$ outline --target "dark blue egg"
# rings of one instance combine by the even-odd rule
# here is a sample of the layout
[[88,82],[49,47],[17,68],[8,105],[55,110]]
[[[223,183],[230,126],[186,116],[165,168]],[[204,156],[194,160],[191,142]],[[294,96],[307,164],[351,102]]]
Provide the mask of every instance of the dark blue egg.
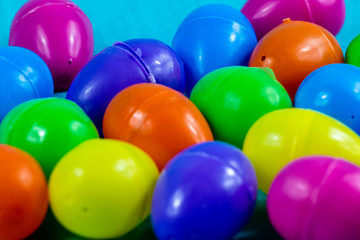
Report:
[[248,158],[238,149],[230,144],[219,142],[207,142],[190,147],[177,155],[166,165],[159,178],[153,194],[151,215],[154,232],[159,240],[181,240],[185,239],[200,240],[213,240],[231,239],[249,220],[254,209],[257,190],[257,182],[254,170]]
[[119,92],[127,87],[137,83],[159,83],[170,87],[184,93],[185,77],[183,63],[171,48],[167,45],[160,41],[151,39],[135,39],[123,42],[119,42],[105,49],[88,62],[76,77],[71,85],[67,94],[67,99],[74,101],[83,109],[92,120],[96,126],[101,136],[102,134],[102,124],[105,111],[112,98]]

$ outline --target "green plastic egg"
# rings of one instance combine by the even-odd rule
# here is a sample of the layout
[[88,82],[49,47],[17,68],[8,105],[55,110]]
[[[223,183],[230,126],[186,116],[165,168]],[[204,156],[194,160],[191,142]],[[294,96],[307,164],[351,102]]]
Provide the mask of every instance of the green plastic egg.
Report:
[[288,94],[281,84],[276,79],[273,72],[270,68],[253,68],[237,66],[218,69],[212,72],[203,77],[195,86],[191,94],[190,99],[200,110],[205,117],[209,124],[216,140],[224,141],[241,148],[246,134],[253,123],[259,118],[267,113],[279,109],[292,107],[291,99]]
[[73,102],[65,99],[53,98],[39,99],[31,100],[19,105],[9,112],[3,120],[0,126],[0,142],[6,144],[14,146],[26,151],[32,155],[40,164],[47,178],[58,161],[69,151],[85,140],[93,138],[98,138],[98,134],[94,125],[88,116],[84,113],[82,109]]
[[360,33],[358,36],[353,39],[349,46],[348,46],[345,57],[345,62],[349,64],[351,64],[360,67]]

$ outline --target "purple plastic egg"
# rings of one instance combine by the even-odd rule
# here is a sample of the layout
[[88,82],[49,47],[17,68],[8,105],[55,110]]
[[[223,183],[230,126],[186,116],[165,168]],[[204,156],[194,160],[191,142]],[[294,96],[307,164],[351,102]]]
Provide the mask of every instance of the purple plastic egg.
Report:
[[353,164],[345,160],[327,156],[309,156],[295,160],[285,167],[278,175],[273,182],[269,191],[267,203],[268,211],[271,222],[275,228],[285,239],[294,240],[299,239],[303,240],[320,239],[332,240],[339,239],[360,239],[359,217],[360,213],[360,168]]
[[94,47],[94,41],[92,25],[87,17],[81,9],[69,0],[31,0],[24,4],[17,13],[14,18],[11,25],[9,43],[10,46],[20,46],[31,50],[39,55],[47,64],[53,76],[55,91],[67,91],[73,79],[82,67],[90,60],[93,55]]
[[102,134],[102,123],[104,114],[107,107],[110,102],[115,95],[127,87],[139,83],[156,83],[168,86],[180,92],[184,92],[185,84],[185,75],[182,61],[177,56],[173,49],[159,40],[151,39],[135,39],[122,42],[118,42],[111,46],[106,48],[90,60],[79,73],[74,80],[67,94],[67,99],[74,101],[85,111],[95,124],[101,136]]
[[133,49],[141,59],[149,70],[155,80],[155,82],[169,87],[183,93],[185,90],[185,76],[183,62],[177,55],[171,47],[164,43],[158,40],[152,39],[131,39],[124,42]]
[[283,19],[290,18],[293,20],[298,20],[310,22],[320,25],[335,35],[340,31],[344,23],[345,17],[345,4],[344,0],[248,0],[241,11],[251,22],[255,30],[258,39],[260,39],[268,32],[282,23]]
[[198,144],[190,147],[178,154],[166,165],[159,178],[153,194],[151,215],[154,232],[159,240],[182,240],[186,239],[197,240],[220,240],[231,239],[249,220],[253,211],[256,199],[257,183],[255,172],[248,158],[237,148],[229,144],[215,141]]

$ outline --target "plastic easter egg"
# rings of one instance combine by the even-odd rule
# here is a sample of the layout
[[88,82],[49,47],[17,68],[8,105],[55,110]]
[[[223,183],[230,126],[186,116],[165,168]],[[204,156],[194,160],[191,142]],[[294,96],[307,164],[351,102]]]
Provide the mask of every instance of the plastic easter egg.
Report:
[[53,80],[50,72],[44,61],[37,55],[31,51],[24,48],[16,47],[2,47],[0,50],[0,69],[2,76],[0,82],[0,122],[9,111],[16,106],[28,100],[38,98],[52,97],[54,92]]
[[44,174],[35,159],[25,152],[19,149],[6,145],[0,144],[0,212],[0,239],[24,239],[33,233],[41,224],[46,214],[48,206],[47,186]]
[[84,237],[102,239],[120,237],[135,227],[149,215],[152,194],[158,175],[158,171],[152,159],[140,149],[128,143],[106,139],[92,139],[81,144],[72,150],[59,161],[50,177],[49,188],[50,204],[56,218],[68,230]]
[[360,68],[347,64],[332,64],[320,68],[311,73],[301,84],[297,92],[295,99],[295,107],[312,109],[328,115],[342,122],[360,135]]
[[221,140],[242,148],[245,135],[252,124],[263,115],[271,111],[278,109],[292,107],[290,98],[286,91],[276,79],[271,69],[249,68],[247,67],[238,66],[234,67],[227,67],[216,70],[208,74],[199,81],[195,86],[191,94],[190,99],[199,109],[205,117],[209,124],[216,140]]
[[290,18],[294,20],[300,20],[317,24],[328,30],[334,35],[338,33],[344,24],[345,16],[345,1],[343,0],[286,0],[250,0],[246,2],[241,11],[251,22],[255,30],[258,39],[260,39],[268,32],[279,25],[283,19]]
[[309,156],[294,161],[285,167],[277,176],[271,186],[267,203],[269,216],[273,225],[284,239],[306,239],[310,240],[321,239],[335,240],[340,239],[360,239],[360,233],[358,217],[360,213],[360,208],[359,204],[360,198],[360,168],[353,164],[344,160],[326,156]]
[[184,62],[186,77],[186,94],[190,95],[192,88],[205,74],[222,67],[237,65],[242,65],[247,66],[249,61],[250,56],[257,42],[255,32],[248,19],[240,12],[236,9],[226,5],[220,4],[209,4],[196,9],[185,18],[175,34],[172,45],[175,50]]
[[354,65],[360,67],[360,33],[357,37],[352,40],[348,47],[346,52],[345,59],[346,63]]
[[356,133],[340,122],[324,114],[310,110],[293,108],[273,111],[263,116],[255,122],[248,132],[245,139],[243,151],[250,159],[257,173],[259,188],[267,194],[269,187],[275,176],[287,163],[299,157],[311,155],[326,155],[344,158],[357,164],[360,164],[360,139]]
[[92,27],[89,20],[79,7],[69,0],[31,0],[26,3],[19,9],[12,22],[10,32],[9,45],[23,47],[31,50],[38,54],[47,64],[53,76],[55,91],[67,91],[73,79],[82,67],[90,60],[93,55],[94,47],[94,40]]
[[110,138],[122,140],[134,144],[149,154],[161,170],[169,160],[182,150],[194,144],[214,140],[209,126],[205,119],[193,103],[182,94],[165,86],[157,84],[137,84],[127,88],[116,95],[109,105],[105,113],[103,130],[105,138]]
[[208,142],[195,145],[185,150],[172,159],[161,174],[155,188],[152,203],[151,215],[154,231],[159,240],[173,239],[174,240],[191,239],[195,240],[199,239],[216,240],[231,239],[249,220],[253,211],[256,199],[257,183],[254,170],[248,158],[238,149],[232,145],[220,142]]
[[146,66],[154,78],[155,82],[169,87],[183,93],[185,90],[185,72],[182,60],[178,56],[172,48],[166,44],[158,40],[152,39],[133,39],[123,42],[133,49],[143,62]]
[[67,98],[77,103],[85,111],[95,124],[101,136],[102,134],[102,124],[103,118],[106,108],[114,96],[123,89],[131,85],[138,83],[158,83],[172,87],[176,90],[183,92],[185,82],[183,65],[181,61],[170,47],[163,43],[157,40],[147,39],[136,39],[123,42],[119,42],[107,48],[95,57],[83,68],[75,79],[67,94]]
[[6,116],[0,126],[0,142],[17,147],[31,154],[40,164],[47,178],[48,178],[53,168],[63,155],[82,142],[91,138],[97,138],[98,134],[94,125],[85,113],[74,103],[65,99],[52,98],[31,100],[17,106]]
[[297,89],[306,76],[315,70],[325,65],[333,63],[343,63],[343,54],[340,46],[334,36],[323,28],[315,24],[301,21],[292,21],[285,19],[283,23],[266,34],[255,48],[250,59],[249,66],[254,67],[268,67],[273,70],[277,79],[285,88],[293,101]]

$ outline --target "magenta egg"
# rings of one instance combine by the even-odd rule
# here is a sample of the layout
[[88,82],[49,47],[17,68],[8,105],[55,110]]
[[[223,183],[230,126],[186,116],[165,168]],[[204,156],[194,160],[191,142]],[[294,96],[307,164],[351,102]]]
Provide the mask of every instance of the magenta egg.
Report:
[[291,18],[291,20],[297,20],[311,22],[320,25],[335,35],[340,31],[344,23],[345,17],[345,4],[344,0],[248,0],[241,10],[244,15],[250,20],[255,30],[258,39],[260,39],[268,32],[282,23],[282,19]]
[[301,240],[324,239],[328,240],[345,239],[360,239],[359,217],[360,213],[360,168],[357,166],[345,160],[327,156],[309,156],[295,160],[288,165],[280,172],[271,185],[267,201],[267,205],[270,221],[278,232],[284,239],[295,240]]
[[39,55],[47,64],[53,76],[55,91],[67,91],[73,79],[82,67],[90,60],[93,55],[94,47],[94,40],[93,31],[91,23],[85,14],[79,7],[69,0],[31,0],[26,3],[19,9],[12,22],[10,32],[9,45],[23,47],[31,50]]

